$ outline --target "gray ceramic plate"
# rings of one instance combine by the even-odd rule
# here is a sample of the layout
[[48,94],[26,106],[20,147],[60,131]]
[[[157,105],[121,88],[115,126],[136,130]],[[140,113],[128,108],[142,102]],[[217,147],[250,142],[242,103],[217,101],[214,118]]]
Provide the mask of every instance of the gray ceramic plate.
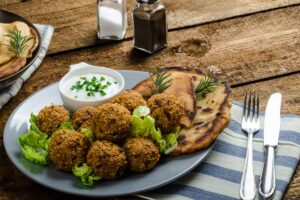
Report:
[[[59,191],[77,195],[96,197],[102,197],[124,195],[132,194],[150,190],[167,184],[184,175],[190,171],[200,163],[211,150],[212,147],[199,151],[193,154],[181,156],[173,158],[163,158],[156,168],[149,172],[141,174],[128,174],[118,180],[112,181],[99,181],[91,188],[87,188],[82,185],[80,179],[68,173],[57,171],[51,164],[48,166],[42,166],[31,163],[24,158],[17,142],[17,139],[21,134],[26,133],[29,127],[29,118],[31,112],[36,113],[44,107],[53,104],[62,104],[62,101],[59,95],[58,88],[58,82],[45,88],[29,97],[21,104],[17,107],[8,120],[4,130],[4,144],[7,154],[15,166],[28,177],[37,182],[45,186]],[[126,90],[131,88],[140,81],[148,77],[148,73],[136,71],[120,71],[124,77],[126,82]]]

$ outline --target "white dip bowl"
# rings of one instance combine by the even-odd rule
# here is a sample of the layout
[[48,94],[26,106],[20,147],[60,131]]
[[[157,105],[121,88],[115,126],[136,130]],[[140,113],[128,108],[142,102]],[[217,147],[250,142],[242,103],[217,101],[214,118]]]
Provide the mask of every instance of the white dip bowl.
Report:
[[[96,107],[109,101],[123,91],[125,86],[125,82],[123,76],[117,71],[109,68],[93,66],[86,63],[78,63],[80,64],[71,65],[68,73],[60,80],[59,85],[59,92],[65,107],[70,110],[74,112],[80,108],[84,106],[91,106]],[[114,90],[110,93],[98,98],[96,97],[90,98],[92,99],[86,98],[87,99],[75,98],[78,96],[71,95],[68,93],[71,88],[66,86],[69,84],[70,80],[76,78],[74,77],[79,77],[87,75],[87,74],[91,74],[102,75],[113,78],[118,84],[118,88]]]

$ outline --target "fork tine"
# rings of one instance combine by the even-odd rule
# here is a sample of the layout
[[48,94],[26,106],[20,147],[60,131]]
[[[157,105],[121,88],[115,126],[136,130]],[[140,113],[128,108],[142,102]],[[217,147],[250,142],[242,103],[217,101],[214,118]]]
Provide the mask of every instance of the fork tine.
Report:
[[251,112],[251,103],[252,93],[251,91],[248,99],[247,113],[247,119],[249,119]]
[[252,110],[251,115],[252,113],[251,118],[252,120],[256,120],[256,92],[253,92],[252,106]]
[[256,115],[257,119],[259,118],[259,111],[260,113],[259,108],[259,93],[257,93],[257,108],[256,113],[257,117]]
[[247,105],[247,102],[248,92],[246,92],[244,97],[244,101],[243,112],[242,118],[243,116],[243,118],[246,117],[246,111],[247,107],[246,109]]

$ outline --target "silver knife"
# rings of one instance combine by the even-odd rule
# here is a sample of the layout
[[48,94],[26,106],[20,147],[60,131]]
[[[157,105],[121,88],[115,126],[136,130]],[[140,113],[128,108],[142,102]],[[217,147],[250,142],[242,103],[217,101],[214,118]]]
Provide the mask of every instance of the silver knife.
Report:
[[259,184],[259,192],[261,196],[265,199],[272,197],[274,193],[276,187],[275,166],[275,148],[277,148],[280,129],[280,113],[282,96],[281,93],[273,93],[269,99],[267,104],[264,123],[264,136],[265,156],[265,161]]

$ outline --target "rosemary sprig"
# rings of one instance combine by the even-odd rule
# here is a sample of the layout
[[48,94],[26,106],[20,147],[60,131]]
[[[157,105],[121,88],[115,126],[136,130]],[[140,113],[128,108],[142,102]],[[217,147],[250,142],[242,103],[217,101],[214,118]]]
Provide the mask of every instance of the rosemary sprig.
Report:
[[9,43],[10,44],[4,44],[2,45],[8,46],[8,50],[15,54],[18,57],[22,56],[21,55],[27,47],[26,43],[30,40],[33,39],[32,37],[24,36],[21,35],[21,31],[13,30],[7,35],[4,36],[11,38],[9,39],[11,39]]
[[203,94],[214,91],[215,88],[220,85],[220,83],[213,80],[212,79],[212,78],[208,76],[204,76],[206,77],[202,78],[196,88],[195,93],[197,98],[198,98]]
[[159,68],[156,68],[156,80],[150,72],[150,76],[154,84],[154,88],[150,86],[151,92],[154,94],[161,93],[166,89],[171,86],[172,80],[173,79],[167,79],[172,75],[170,74],[166,74],[166,70],[165,72],[161,72]]

